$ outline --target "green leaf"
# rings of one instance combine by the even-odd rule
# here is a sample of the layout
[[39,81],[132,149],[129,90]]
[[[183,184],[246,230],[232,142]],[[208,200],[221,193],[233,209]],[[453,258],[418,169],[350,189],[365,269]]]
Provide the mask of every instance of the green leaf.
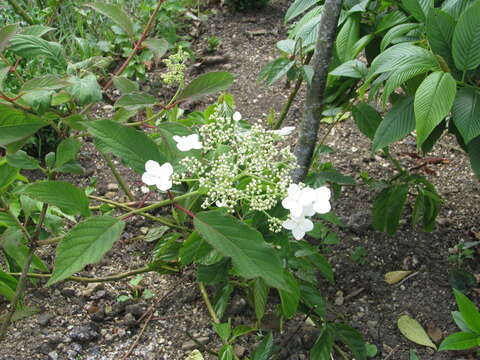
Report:
[[451,67],[453,65],[452,50],[452,40],[455,27],[455,20],[448,14],[437,8],[431,8],[427,16],[426,23],[426,33],[428,41],[433,52],[443,57]]
[[473,333],[462,332],[458,332],[448,336],[447,338],[443,340],[439,347],[438,351],[453,350],[464,350],[478,347],[480,343],[480,335]]
[[132,92],[124,95],[115,102],[115,107],[123,107],[129,110],[138,110],[143,108],[147,106],[151,107],[159,102],[155,97],[149,94],[140,92]]
[[433,6],[433,0],[402,0],[402,4],[413,17],[420,22],[425,22],[426,18],[427,15],[429,11]]
[[273,349],[273,337],[272,332],[269,332],[263,339],[261,343],[259,345],[255,350],[252,357],[252,360],[268,360],[270,357],[272,353]]
[[82,145],[79,141],[73,138],[68,138],[61,141],[57,148],[56,155],[55,167],[60,167],[65,164],[75,159]]
[[90,74],[82,78],[74,77],[70,78],[70,82],[72,82],[72,86],[68,88],[69,92],[73,97],[81,106],[102,100],[102,91],[98,83],[96,78],[94,74]]
[[380,115],[378,113],[372,106],[365,103],[359,103],[353,107],[352,112],[353,116],[358,127],[362,133],[370,139],[373,140],[376,131],[378,127],[382,120]]
[[309,308],[314,309],[314,313],[321,317],[325,316],[327,307],[325,299],[320,295],[320,291],[316,288],[309,284],[303,283],[300,287],[302,303],[305,303]]
[[131,39],[135,38],[134,37],[133,23],[132,22],[129,15],[128,15],[117,5],[109,4],[101,2],[94,2],[96,3],[87,4],[86,6],[90,7],[96,11],[108,17],[117,25],[123,30],[124,30]]
[[331,354],[333,350],[333,335],[330,330],[328,326],[324,326],[322,330],[315,343],[310,351],[309,358],[311,360],[331,360]]
[[409,356],[409,360],[420,360],[416,353],[416,351],[412,349],[410,349]]
[[90,216],[89,201],[84,191],[65,181],[41,181],[27,185],[22,191],[22,195],[26,195],[33,199],[56,206],[69,215],[75,215],[80,214],[85,217]]
[[26,35],[32,35],[37,37],[41,37],[51,31],[55,30],[55,28],[50,27],[42,25],[30,25],[32,26],[22,27],[21,30],[21,34]]
[[260,323],[264,315],[266,307],[269,290],[269,288],[265,281],[260,278],[256,278],[254,282],[253,287],[253,296],[254,306],[256,318],[258,323]]
[[418,322],[418,321],[406,315],[402,315],[397,321],[397,325],[400,331],[406,338],[415,343],[426,346],[431,347],[436,350],[436,347],[431,340],[423,328]]
[[2,161],[1,163],[0,161],[0,194],[4,192],[9,185],[16,179],[19,173],[19,170],[15,167],[7,163],[6,161]]
[[480,64],[480,2],[477,2],[465,11],[460,17],[454,31],[452,43],[452,52],[456,67],[461,70],[471,70],[477,68]]
[[47,74],[36,78],[31,79],[25,82],[22,86],[21,90],[27,92],[27,91],[46,90],[55,90],[63,88],[69,84],[66,80],[59,77],[51,74]]
[[295,0],[289,7],[285,15],[284,21],[287,22],[291,21],[293,19],[304,12],[308,10],[318,3],[318,0]]
[[290,69],[292,69],[296,62],[291,60],[285,57],[279,57],[263,67],[258,76],[259,81],[263,80],[269,86],[273,85],[274,83],[287,74]]
[[27,170],[39,169],[40,167],[38,160],[28,155],[25,151],[20,150],[12,154],[7,155],[6,159],[9,164],[14,167],[21,169],[29,169]]
[[352,352],[357,360],[367,360],[367,354],[366,350],[365,343],[361,334],[355,329],[347,325],[341,324],[334,324],[334,331],[335,337],[341,340]]
[[1,270],[0,271],[0,295],[5,297],[7,300],[11,302],[14,296],[18,281],[12,276],[8,274]]
[[113,79],[113,83],[116,88],[123,94],[127,94],[138,91],[139,89],[139,84],[123,76],[115,76]]
[[372,221],[373,225],[377,230],[386,232],[390,235],[393,235],[396,231],[398,227],[401,214],[408,195],[408,184],[404,184],[400,185],[392,185],[382,190],[376,197],[373,206]]
[[151,50],[157,60],[163,57],[164,56],[169,47],[169,42],[164,39],[149,38],[145,40],[144,39],[143,44],[148,48]]
[[392,108],[379,125],[376,130],[372,145],[372,151],[375,152],[403,138],[415,129],[415,121],[413,101],[413,97],[407,97],[395,103]]
[[330,72],[330,75],[339,76],[349,77],[354,78],[365,78],[368,72],[366,65],[362,61],[356,60],[351,60],[344,63],[339,66]]
[[4,146],[25,138],[33,134],[41,128],[48,125],[48,123],[35,116],[3,104],[0,104],[0,146]]
[[213,94],[218,92],[223,91],[229,88],[233,82],[234,78],[230,73],[226,72],[212,72],[205,74],[201,75],[189,83],[189,85],[181,91],[177,98],[177,101],[182,101],[187,99],[194,100],[199,98],[205,95]]
[[335,44],[336,48],[337,55],[341,62],[352,60],[354,56],[354,44],[358,41],[359,37],[360,21],[360,14],[355,13],[349,16],[338,33]]
[[45,286],[49,286],[68,277],[77,272],[83,269],[86,265],[100,261],[105,253],[110,250],[114,242],[119,239],[123,230],[125,223],[115,218],[104,215],[89,218],[73,227],[60,243],[57,248],[55,262],[55,266],[51,277]]
[[480,333],[480,314],[477,308],[474,303],[467,298],[464,294],[456,289],[454,289],[454,293],[458,308],[465,322],[470,329],[479,335]]
[[[0,236],[0,243],[3,248],[4,252],[11,258],[15,261],[19,268],[23,268],[27,261],[29,254],[30,250],[26,245],[26,240],[20,228],[9,228],[4,232]],[[49,270],[42,260],[35,255],[33,257],[31,265],[30,270],[37,269],[43,272],[48,272]]]
[[195,349],[189,354],[185,360],[204,360],[204,358],[200,352],[199,350]]
[[382,17],[375,30],[376,35],[377,34],[383,31],[402,23],[405,23],[408,19],[406,15],[401,11],[397,10],[393,11],[389,11],[386,15]]
[[213,300],[214,308],[215,313],[220,320],[223,316],[227,308],[230,303],[231,294],[232,294],[234,290],[234,286],[226,281],[222,286],[218,287]]
[[197,268],[197,278],[199,282],[203,282],[207,284],[215,284],[223,282],[228,279],[228,272],[231,266],[229,258],[224,258],[216,263],[209,265],[203,265],[199,264]]
[[300,298],[300,290],[299,285],[294,276],[289,272],[285,270],[284,273],[284,279],[289,289],[288,293],[287,291],[279,290],[281,301],[281,307],[282,315],[286,317],[286,318],[290,318],[295,315],[299,304]]
[[63,53],[62,46],[56,42],[50,42],[36,36],[17,34],[11,38],[9,49],[16,53],[18,55],[27,59],[31,59],[40,56],[45,57],[55,63],[66,66],[66,60]]
[[471,332],[471,331],[468,327],[462,315],[459,311],[452,311],[452,317],[456,325],[458,326],[461,331],[466,332]]
[[3,53],[3,51],[8,45],[10,40],[15,34],[17,30],[17,25],[15,24],[10,24],[0,28],[0,53]]
[[142,174],[145,170],[145,163],[149,160],[154,160],[163,164],[165,160],[164,156],[160,153],[155,143],[144,133],[127,126],[122,125],[110,120],[98,120],[84,125],[86,125],[91,133],[97,139],[97,146],[101,152],[112,153],[123,161],[137,173]]
[[462,87],[457,93],[453,106],[452,115],[455,125],[462,136],[465,144],[468,144],[471,140],[480,135],[480,92],[470,87]]
[[472,168],[476,176],[480,179],[480,136],[471,141],[468,146],[468,153],[471,165]]
[[384,35],[381,41],[380,48],[381,51],[384,51],[390,43],[397,38],[402,36],[406,34],[412,30],[418,28],[420,24],[416,23],[407,23],[403,24],[400,24],[393,27]]
[[196,150],[191,150],[187,152],[180,151],[177,146],[177,142],[172,137],[176,135],[181,136],[187,136],[193,134],[192,129],[183,125],[179,123],[173,122],[165,122],[157,125],[157,134],[158,138],[154,140],[159,144],[160,149],[170,163],[175,164],[179,162],[183,158],[187,156],[192,156],[197,157],[200,151]]
[[224,344],[220,350],[219,349],[218,358],[220,360],[234,360],[234,351],[232,346],[228,344]]
[[456,91],[456,83],[452,76],[448,73],[438,71],[431,74],[421,83],[416,92],[414,103],[414,109],[416,121],[417,141],[417,146],[420,147],[434,129],[449,113],[455,99]]
[[226,322],[228,323],[214,323],[213,326],[215,330],[215,331],[221,339],[225,342],[230,338],[231,330],[231,326],[230,322]]
[[283,272],[280,260],[275,250],[263,240],[261,233],[230,215],[217,211],[207,211],[198,213],[194,220],[194,224],[195,228],[209,244],[225,256],[231,257],[236,270],[240,275],[248,279],[260,277],[269,285],[276,288],[288,291],[289,289],[283,277]]

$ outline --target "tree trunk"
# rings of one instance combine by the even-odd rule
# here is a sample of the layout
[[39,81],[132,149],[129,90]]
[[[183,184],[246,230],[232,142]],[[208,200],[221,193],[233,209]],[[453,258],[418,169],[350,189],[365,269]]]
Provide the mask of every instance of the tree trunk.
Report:
[[303,119],[300,125],[300,131],[299,138],[295,147],[294,151],[299,167],[293,171],[292,177],[295,183],[301,181],[306,177],[312,158],[316,143],[323,106],[323,102],[328,73],[328,69],[337,32],[337,26],[342,4],[342,0],[326,0],[323,9],[318,32],[318,37],[313,57],[311,62],[314,72],[311,85],[307,89]]

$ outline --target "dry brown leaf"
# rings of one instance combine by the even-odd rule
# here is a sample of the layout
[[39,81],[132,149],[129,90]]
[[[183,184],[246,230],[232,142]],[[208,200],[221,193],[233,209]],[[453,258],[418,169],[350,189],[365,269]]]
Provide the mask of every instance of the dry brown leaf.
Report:
[[391,285],[397,283],[403,279],[407,276],[413,272],[411,271],[393,271],[385,274],[384,278],[387,283]]
[[436,325],[433,321],[429,321],[427,324],[427,332],[431,339],[435,342],[439,342],[443,337],[443,333]]

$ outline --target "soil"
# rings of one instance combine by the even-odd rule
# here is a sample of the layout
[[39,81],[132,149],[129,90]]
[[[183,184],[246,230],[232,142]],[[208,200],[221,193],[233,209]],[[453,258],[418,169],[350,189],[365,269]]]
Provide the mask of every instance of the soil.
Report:
[[[450,313],[456,308],[447,276],[453,265],[447,259],[460,241],[479,241],[480,223],[480,184],[471,171],[465,154],[456,148],[454,139],[446,137],[438,144],[430,156],[444,158],[444,163],[419,167],[434,184],[444,200],[435,230],[429,234],[411,227],[409,209],[396,235],[391,236],[375,231],[370,224],[370,211],[374,194],[366,185],[344,187],[342,195],[334,204],[334,210],[347,226],[337,229],[341,242],[329,248],[328,258],[335,268],[336,284],[325,284],[323,294],[331,303],[329,319],[343,321],[357,328],[369,342],[377,346],[378,354],[374,359],[408,360],[410,349],[415,349],[421,360],[474,359],[472,353],[437,352],[409,341],[398,330],[396,323],[400,315],[407,314],[419,321],[439,343],[443,337],[457,330]],[[131,345],[138,341],[129,359],[146,359],[183,360],[197,346],[189,337],[194,337],[210,349],[218,349],[220,344],[212,329],[210,319],[195,282],[195,269],[189,269],[179,276],[146,273],[136,294],[152,292],[151,299],[137,298],[126,280],[102,284],[85,284],[64,282],[49,288],[32,287],[27,291],[26,303],[41,310],[39,314],[14,322],[0,353],[1,360],[46,359],[83,359],[98,360],[123,359]],[[290,1],[277,0],[261,11],[240,14],[221,10],[200,27],[201,34],[193,47],[199,52],[205,48],[207,36],[218,36],[222,42],[216,55],[228,56],[228,62],[211,66],[192,66],[192,73],[226,69],[235,75],[236,81],[231,89],[239,110],[245,119],[264,122],[271,108],[279,112],[289,93],[282,82],[270,88],[256,82],[258,71],[277,54],[275,43],[286,37],[286,28],[282,20]],[[394,167],[385,159],[379,156],[371,157],[370,141],[360,133],[351,119],[338,124],[326,139],[326,144],[334,149],[333,153],[323,156],[319,161],[332,163],[336,169],[355,178],[361,184],[360,173],[366,171],[371,177],[384,179],[394,173]],[[132,217],[122,238],[99,264],[87,267],[80,275],[98,277],[143,266],[154,245],[134,239],[152,224],[138,217]],[[299,318],[288,322],[282,333],[276,335],[276,341],[284,347],[281,359],[305,359],[317,333]],[[119,200],[124,198],[103,160],[88,141],[81,155],[81,161],[88,170],[83,185],[97,179],[97,194]],[[254,315],[240,294],[236,294],[227,314],[234,324],[253,324]],[[407,155],[415,152],[414,138],[408,138],[392,148],[392,152],[406,168],[417,166],[422,162]],[[384,281],[385,273],[398,270],[412,270],[411,276],[398,284],[390,285]],[[285,125],[297,125],[301,117],[302,99],[301,93],[286,119]],[[249,354],[257,339],[252,336],[239,341],[235,351],[241,357]],[[136,196],[141,196],[139,177],[123,169]],[[477,252],[474,259],[465,264],[475,275],[480,273]],[[51,263],[54,247],[44,249],[42,257]],[[480,298],[479,291],[469,291],[469,297],[478,304]],[[264,34],[250,37],[246,31],[267,30]],[[150,307],[155,310],[148,322],[143,316]],[[122,295],[133,297],[123,303],[117,300]],[[328,124],[323,124],[320,133],[325,134]],[[265,324],[275,329],[275,320]],[[204,351],[205,359],[215,358]],[[7,305],[0,302],[0,311]]]

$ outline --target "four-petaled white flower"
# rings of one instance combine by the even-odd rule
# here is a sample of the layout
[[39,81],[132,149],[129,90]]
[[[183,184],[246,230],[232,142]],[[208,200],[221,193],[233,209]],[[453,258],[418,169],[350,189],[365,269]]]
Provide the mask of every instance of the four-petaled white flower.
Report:
[[284,127],[278,130],[273,130],[272,132],[275,134],[282,136],[287,136],[291,134],[295,129],[295,127],[293,126],[286,126],[288,127]]
[[292,217],[301,217],[305,215],[310,216],[314,214],[309,215],[304,214],[304,210],[309,213],[311,213],[311,205],[313,200],[315,196],[315,191],[312,189],[307,187],[302,189],[299,185],[295,184],[291,184],[287,190],[288,192],[288,196],[282,200],[282,206],[286,209],[290,210]]
[[331,208],[330,200],[331,196],[331,191],[325,186],[320,187],[314,190],[315,194],[315,196],[313,202],[313,209],[316,213],[323,214],[330,212]]
[[242,114],[241,116],[240,112],[237,111],[233,114],[232,119],[237,122],[241,120],[242,118]]
[[174,139],[177,143],[177,148],[181,151],[185,152],[194,149],[200,149],[202,148],[202,144],[199,140],[199,138],[198,134],[191,134],[193,135],[183,136],[179,136],[177,135],[173,136],[173,141]]
[[292,216],[281,224],[286,230],[291,230],[293,235],[296,240],[301,240],[305,236],[306,232],[312,231],[314,227],[312,221],[304,217],[294,217]]
[[140,189],[142,193],[146,194],[150,192],[150,190],[148,186],[141,186],[141,189]]
[[142,176],[142,180],[145,184],[149,185],[156,185],[159,190],[164,191],[169,190],[172,186],[172,180],[173,168],[171,164],[167,162],[160,166],[160,164],[153,160],[148,160],[145,164],[145,168],[146,172]]

